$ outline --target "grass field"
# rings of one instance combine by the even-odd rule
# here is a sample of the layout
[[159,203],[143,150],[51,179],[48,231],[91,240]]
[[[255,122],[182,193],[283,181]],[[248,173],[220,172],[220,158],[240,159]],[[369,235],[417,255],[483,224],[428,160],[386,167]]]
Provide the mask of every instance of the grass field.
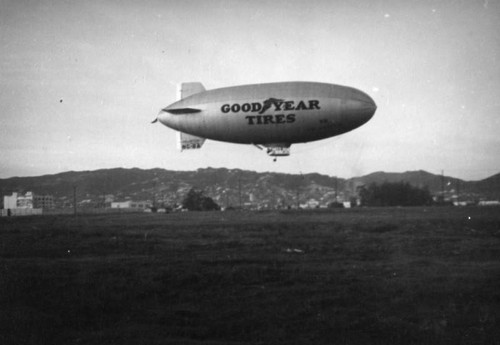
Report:
[[299,212],[222,212],[200,213],[12,217],[0,219],[0,344],[500,344],[500,208],[381,208]]

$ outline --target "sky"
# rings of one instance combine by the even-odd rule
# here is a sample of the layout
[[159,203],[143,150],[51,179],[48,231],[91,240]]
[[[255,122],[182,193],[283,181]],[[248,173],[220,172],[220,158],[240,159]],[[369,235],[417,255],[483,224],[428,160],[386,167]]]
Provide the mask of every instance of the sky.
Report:
[[[318,173],[346,178],[365,175],[376,171],[397,172],[422,170],[468,180],[480,180],[500,172],[500,1],[470,0],[411,1],[397,0],[301,0],[248,1],[244,0],[128,1],[0,0],[0,178],[53,174],[66,171],[94,170],[120,167],[159,168],[170,170],[194,170],[208,167],[291,173]],[[343,135],[310,143],[292,145],[290,157],[278,158],[277,162],[252,146],[206,141],[201,150],[177,151],[174,131],[158,123],[151,124],[160,109],[175,101],[177,83],[199,81],[208,89],[247,84],[287,81],[313,81],[351,86],[366,92],[376,101],[378,108],[373,118],[360,128]]]

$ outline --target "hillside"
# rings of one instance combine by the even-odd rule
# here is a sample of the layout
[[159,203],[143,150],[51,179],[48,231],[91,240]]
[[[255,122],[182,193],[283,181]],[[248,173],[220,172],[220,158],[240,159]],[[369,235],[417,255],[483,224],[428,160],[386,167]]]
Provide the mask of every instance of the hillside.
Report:
[[37,194],[48,194],[53,195],[59,208],[71,204],[75,189],[78,202],[85,202],[92,205],[97,203],[128,200],[140,201],[147,200],[169,205],[178,204],[190,188],[195,187],[201,189],[222,206],[257,205],[262,207],[293,206],[306,203],[324,205],[336,201],[347,201],[356,196],[358,187],[372,183],[397,182],[403,181],[420,188],[428,188],[432,194],[440,194],[443,187],[446,197],[458,196],[470,199],[500,199],[500,173],[480,181],[465,181],[448,176],[435,175],[421,170],[398,173],[377,172],[363,176],[346,179],[332,177],[315,173],[300,175],[266,172],[261,173],[236,169],[214,168],[199,169],[195,171],[171,171],[157,168],[145,170],[136,168],[130,169],[117,168],[102,170],[77,172],[73,171],[52,175],[33,177],[17,177],[6,179],[0,179],[0,195],[9,195],[13,192],[23,193],[27,191],[32,191]]

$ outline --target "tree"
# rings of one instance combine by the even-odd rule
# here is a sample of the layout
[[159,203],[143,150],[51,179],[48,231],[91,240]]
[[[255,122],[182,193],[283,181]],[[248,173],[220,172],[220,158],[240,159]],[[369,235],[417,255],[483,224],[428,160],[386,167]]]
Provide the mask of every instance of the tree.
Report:
[[410,184],[405,182],[391,183],[386,182],[380,185],[373,183],[367,187],[363,186],[360,190],[360,196],[363,206],[417,206],[428,205],[432,203],[432,196],[427,188],[423,189],[411,186]]
[[205,211],[218,210],[221,208],[209,197],[204,195],[203,191],[195,189],[196,188],[191,188],[188,193],[184,199],[182,203],[182,207],[191,211]]

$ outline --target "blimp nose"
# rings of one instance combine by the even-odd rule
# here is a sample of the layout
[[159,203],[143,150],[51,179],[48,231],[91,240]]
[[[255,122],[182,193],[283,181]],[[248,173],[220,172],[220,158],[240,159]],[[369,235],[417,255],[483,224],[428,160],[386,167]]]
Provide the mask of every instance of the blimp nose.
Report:
[[364,119],[364,123],[368,121],[372,118],[376,111],[377,107],[374,101],[370,98],[369,97],[369,101],[365,102],[361,102],[360,107],[359,105],[360,116]]
[[355,119],[357,125],[359,126],[367,122],[372,118],[376,111],[377,107],[373,99],[368,95],[362,91],[356,90],[352,98],[352,104],[351,114]]
[[159,110],[161,111],[159,112],[157,118],[163,125],[168,126],[169,120],[170,117],[168,113],[163,110]]

